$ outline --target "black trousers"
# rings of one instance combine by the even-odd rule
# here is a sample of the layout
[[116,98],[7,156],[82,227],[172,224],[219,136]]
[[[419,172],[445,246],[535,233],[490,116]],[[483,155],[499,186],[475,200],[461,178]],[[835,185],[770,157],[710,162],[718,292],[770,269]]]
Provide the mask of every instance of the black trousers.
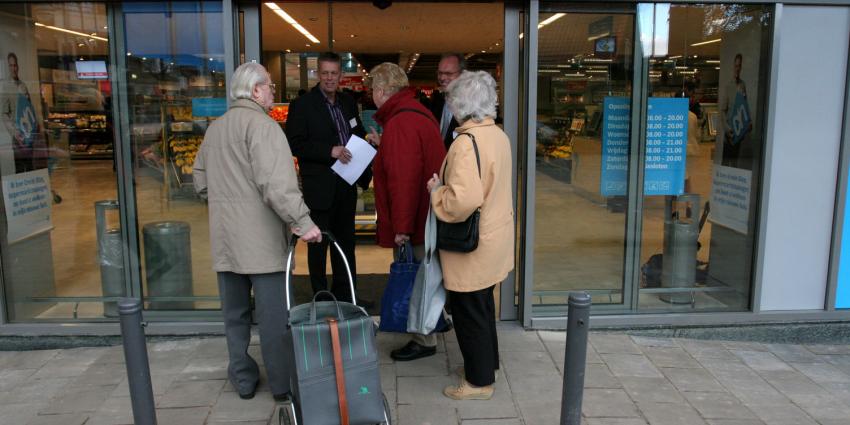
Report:
[[498,344],[495,320],[495,307],[493,295],[495,285],[473,292],[459,292],[449,291],[448,299],[452,309],[452,315],[455,332],[464,361],[465,379],[474,386],[486,386],[495,383],[495,370],[499,368],[499,359]]
[[[345,254],[356,286],[356,269],[354,229],[354,220],[357,198],[357,188],[349,185],[343,180],[337,177],[334,199],[329,210],[311,210],[311,219],[322,231],[328,231],[334,235]],[[328,282],[326,274],[327,254],[329,243],[324,237],[321,244],[308,244],[308,267],[313,293],[328,289]],[[351,297],[345,265],[336,248],[331,247],[331,261],[333,276],[331,291],[338,300],[350,302]]]

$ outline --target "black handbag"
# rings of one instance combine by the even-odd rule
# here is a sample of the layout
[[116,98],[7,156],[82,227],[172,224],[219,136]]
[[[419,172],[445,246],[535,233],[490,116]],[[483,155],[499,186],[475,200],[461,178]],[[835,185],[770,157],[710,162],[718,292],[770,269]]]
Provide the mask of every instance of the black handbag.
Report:
[[[437,248],[442,250],[465,253],[474,251],[478,247],[479,233],[480,206],[464,222],[452,223],[447,223],[437,219]],[[460,133],[470,137],[472,141],[478,167],[479,177],[481,177],[481,169],[479,152],[475,138],[471,133]],[[443,171],[443,181],[446,182],[445,177],[445,165]]]

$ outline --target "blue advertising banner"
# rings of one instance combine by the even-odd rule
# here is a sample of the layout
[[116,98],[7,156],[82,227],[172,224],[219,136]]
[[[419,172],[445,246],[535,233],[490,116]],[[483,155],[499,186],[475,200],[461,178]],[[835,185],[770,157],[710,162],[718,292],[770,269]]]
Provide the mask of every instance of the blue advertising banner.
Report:
[[728,117],[727,127],[731,130],[732,136],[731,143],[734,145],[740,142],[746,134],[751,124],[751,121],[749,109],[746,97],[738,90],[731,113]]
[[[644,189],[644,195],[678,195],[683,193],[686,162],[686,155],[688,108],[688,98],[649,98],[648,106]],[[630,99],[622,97],[605,97],[604,102],[600,191],[603,196],[626,195],[629,144]]]
[[[850,308],[850,206],[846,201],[843,220],[843,228],[841,238],[840,256],[839,258],[835,307],[837,309],[846,309]],[[850,196],[847,200],[850,201]]]
[[32,147],[33,141],[33,135],[37,127],[37,121],[34,109],[27,95],[23,94],[19,94],[17,100],[15,123],[17,129],[21,134],[24,139],[20,142],[27,147]]
[[688,125],[688,110],[689,102],[687,98],[649,98],[648,104],[644,188],[644,195],[678,195],[683,193],[686,164],[686,149]]
[[226,112],[227,108],[226,98],[192,98],[192,115],[196,117],[217,117],[222,115]]
[[602,150],[601,166],[600,191],[603,196],[613,196],[626,194],[629,145],[630,99],[625,97],[605,97],[603,105]]

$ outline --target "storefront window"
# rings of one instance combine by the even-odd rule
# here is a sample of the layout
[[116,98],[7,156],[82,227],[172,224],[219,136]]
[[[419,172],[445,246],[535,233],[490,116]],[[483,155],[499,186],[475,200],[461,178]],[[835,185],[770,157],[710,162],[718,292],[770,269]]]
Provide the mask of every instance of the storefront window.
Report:
[[763,126],[768,57],[770,15],[768,6],[723,5],[682,5],[656,4],[639,7],[641,39],[644,57],[648,62],[646,139],[639,307],[640,311],[715,311],[744,310],[749,309],[762,152],[764,144]]
[[107,71],[109,45],[106,6],[100,3],[78,2],[74,3],[4,3],[0,9],[0,54],[2,58],[0,69],[0,169],[3,190],[0,235],[0,248],[7,317],[11,321],[87,319],[97,320],[116,316],[114,301],[105,303],[103,297],[120,297],[126,292],[120,229],[115,200],[117,196],[113,143],[110,76]]
[[538,21],[537,122],[529,124],[537,127],[534,214],[534,275],[532,301],[536,314],[563,311],[569,291],[584,290],[591,294],[595,305],[617,305],[626,302],[624,279],[624,256],[627,240],[626,236],[627,180],[629,168],[633,49],[634,13],[628,10],[605,13],[573,13],[565,8],[541,11]]
[[227,92],[225,81],[221,1],[195,1],[191,2],[166,2],[124,3],[122,12],[125,38],[127,96],[133,160],[143,288],[147,308],[154,310],[182,310],[219,308],[217,281],[211,262],[207,206],[194,192],[192,173],[194,158],[209,123],[226,110]]

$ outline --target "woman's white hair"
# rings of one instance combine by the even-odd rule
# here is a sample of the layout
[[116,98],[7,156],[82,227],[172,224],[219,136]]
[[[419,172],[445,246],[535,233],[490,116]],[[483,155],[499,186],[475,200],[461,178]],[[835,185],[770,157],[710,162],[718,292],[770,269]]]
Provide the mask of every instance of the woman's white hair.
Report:
[[449,84],[447,88],[447,102],[452,113],[458,122],[462,123],[470,119],[476,122],[480,122],[487,118],[495,118],[497,101],[496,88],[496,83],[490,74],[484,71],[464,71],[459,77]]
[[260,63],[249,62],[241,65],[235,70],[231,79],[230,90],[230,94],[231,100],[242,99],[253,99],[253,89],[258,84],[265,83],[267,76],[267,71]]

